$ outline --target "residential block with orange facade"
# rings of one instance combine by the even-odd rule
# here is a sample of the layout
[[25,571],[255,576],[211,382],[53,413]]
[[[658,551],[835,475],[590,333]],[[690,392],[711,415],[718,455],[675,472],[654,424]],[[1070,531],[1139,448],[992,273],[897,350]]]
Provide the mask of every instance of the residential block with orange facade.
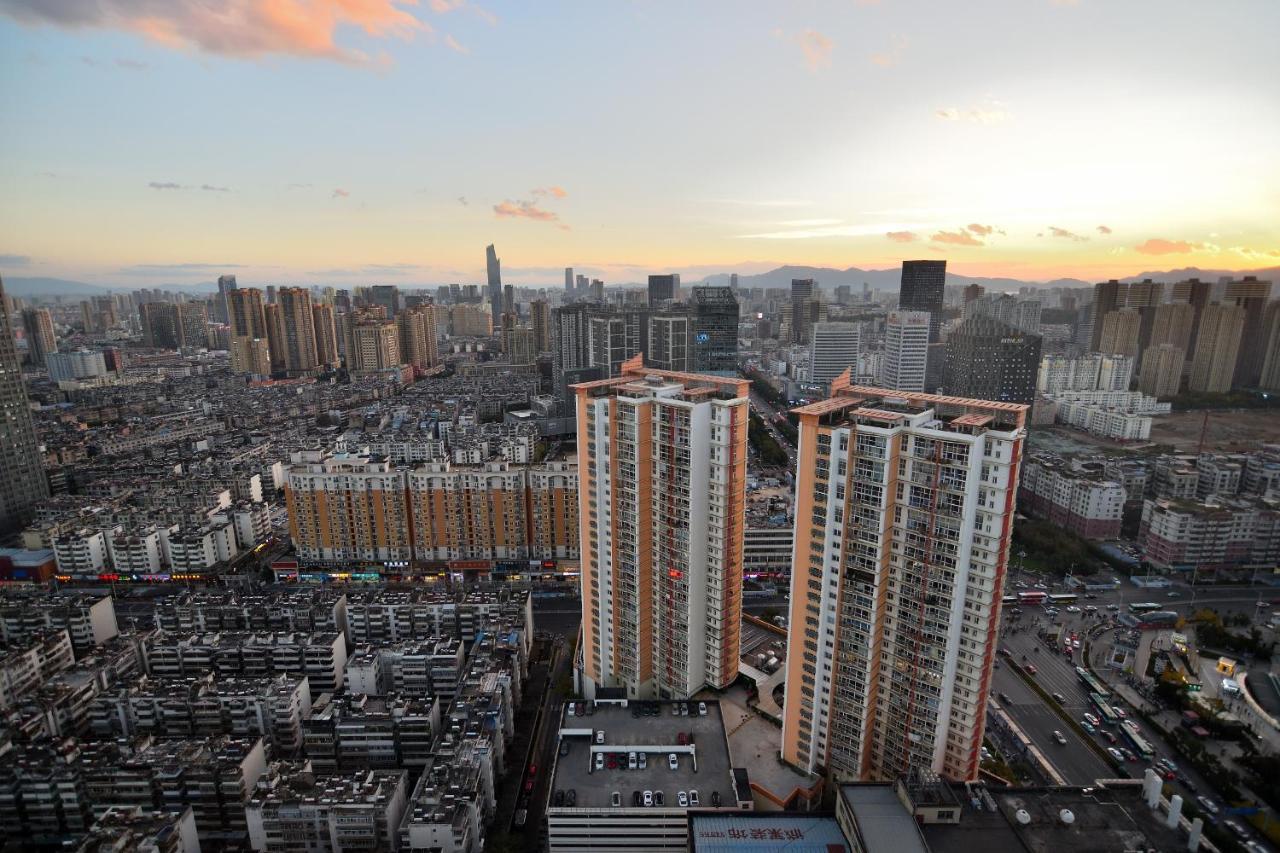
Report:
[[622,688],[630,698],[686,698],[705,686],[727,687],[738,673],[747,451],[748,381],[741,379],[646,369],[639,356],[623,363],[616,378],[573,385],[577,408],[583,620],[581,679],[583,693],[591,699],[598,688]]
[[574,463],[553,461],[531,466],[494,461],[478,465],[459,465],[443,462],[398,467],[383,457],[363,451],[340,453],[312,450],[294,453],[285,488],[291,532],[299,559],[311,564],[339,564],[349,562],[430,562],[456,560],[572,560],[578,557],[577,472]]
[[838,780],[889,780],[913,768],[963,780],[977,778],[992,672],[1028,406],[851,385],[847,372],[832,383],[831,398],[795,409],[800,427],[782,758],[797,767]]

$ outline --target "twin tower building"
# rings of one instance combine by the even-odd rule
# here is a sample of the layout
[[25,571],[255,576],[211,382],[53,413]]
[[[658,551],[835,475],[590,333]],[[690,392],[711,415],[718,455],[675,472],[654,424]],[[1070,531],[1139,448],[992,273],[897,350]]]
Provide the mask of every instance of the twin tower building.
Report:
[[[798,768],[842,780],[893,778],[913,767],[956,779],[976,779],[994,659],[1027,406],[850,385],[847,372],[832,382],[829,399],[796,409],[800,424],[781,758]],[[727,688],[738,676],[748,444],[749,382],[743,379],[646,369],[638,356],[622,365],[619,377],[574,385],[577,413],[583,622],[578,671],[587,698],[606,687],[632,698],[686,698],[704,687]]]

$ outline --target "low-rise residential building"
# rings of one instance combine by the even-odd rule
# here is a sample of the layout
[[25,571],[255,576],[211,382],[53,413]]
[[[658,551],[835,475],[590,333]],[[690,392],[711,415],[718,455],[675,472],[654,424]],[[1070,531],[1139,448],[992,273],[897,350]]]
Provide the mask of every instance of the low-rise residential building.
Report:
[[351,851],[395,851],[400,849],[399,829],[407,801],[408,771],[399,769],[377,770],[339,776],[317,775],[308,769],[282,768],[273,765],[259,782],[246,806],[249,840],[253,849],[262,853],[293,853],[301,848],[311,853],[347,853]]
[[1019,490],[1019,507],[1030,514],[1041,516],[1083,538],[1095,540],[1117,539],[1120,535],[1123,512],[1127,497],[1124,486],[1108,477],[1101,463],[1075,463],[1042,454],[1028,456],[1024,461]]
[[1261,570],[1272,571],[1280,562],[1280,505],[1273,501],[1243,497],[1222,498],[1217,496],[1201,502],[1164,498],[1151,499],[1144,502],[1138,540],[1146,560],[1158,569],[1170,572],[1184,572],[1203,577],[1205,573],[1221,574],[1246,573]]
[[304,633],[281,632],[275,633],[222,632],[201,634],[181,635],[160,631],[151,637],[147,646],[152,674],[163,679],[202,675],[212,670],[220,677],[249,676],[260,677],[282,673],[307,677],[312,693],[335,692],[341,688],[347,656],[346,641],[343,634],[326,632]]
[[0,651],[0,709],[7,708],[27,694],[36,690],[54,675],[70,668],[74,662],[74,652],[69,632],[64,628],[51,628],[33,632],[22,641]]
[[140,807],[110,808],[95,821],[85,837],[75,849],[75,853],[121,853],[126,850],[141,853],[202,853],[193,810],[188,806],[173,810],[153,810]]
[[440,709],[438,703],[429,698],[402,697],[394,695],[380,697],[347,694],[336,696],[322,694],[315,701],[303,723],[304,752],[318,774],[345,774],[373,769],[416,768],[424,766],[431,756],[440,727]]
[[82,656],[118,635],[119,631],[112,595],[49,592],[41,590],[6,590],[0,593],[0,639],[7,643],[19,641],[47,628],[67,628],[75,652]]
[[1122,440],[1147,440],[1150,435],[1152,416],[1168,414],[1171,409],[1171,403],[1162,403],[1139,392],[1119,391],[1066,391],[1044,397],[1036,406],[1042,411],[1039,417],[1043,418],[1051,411],[1056,422],[1070,425],[1101,437]]

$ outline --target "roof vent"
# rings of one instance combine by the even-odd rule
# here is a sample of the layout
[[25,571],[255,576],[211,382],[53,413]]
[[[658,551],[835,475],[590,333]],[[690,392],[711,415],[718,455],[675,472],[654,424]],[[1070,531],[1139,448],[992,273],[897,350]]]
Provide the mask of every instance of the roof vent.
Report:
[[1020,825],[1027,825],[1031,823],[1031,815],[1024,809],[1018,809],[1014,816]]
[[1075,817],[1072,811],[1064,808],[1059,813],[1059,818],[1064,825],[1070,825],[1074,823]]

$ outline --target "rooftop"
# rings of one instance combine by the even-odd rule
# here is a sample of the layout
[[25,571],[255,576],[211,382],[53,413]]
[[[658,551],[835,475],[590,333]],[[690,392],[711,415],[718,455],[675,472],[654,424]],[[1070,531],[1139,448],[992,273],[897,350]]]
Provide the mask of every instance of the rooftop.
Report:
[[[734,808],[737,803],[721,707],[717,701],[706,701],[707,716],[672,716],[676,702],[660,702],[657,716],[633,716],[634,707],[643,703],[634,703],[596,702],[593,714],[583,717],[562,715],[559,741],[568,745],[567,753],[556,758],[551,785],[552,790],[576,790],[576,808],[611,808],[611,793],[620,792],[624,808],[631,808],[633,791],[663,791],[666,809],[677,808],[677,791],[698,790],[702,809],[711,806],[713,792],[718,792],[723,807]],[[617,769],[594,770],[596,752],[622,756]],[[628,752],[644,752],[647,757],[646,769],[628,769]],[[693,735],[690,747],[677,744],[680,732]],[[669,769],[669,754],[677,754],[678,770]],[[597,746],[594,742],[596,731],[603,731],[605,743]]]
[[729,815],[709,814],[691,815],[689,822],[690,850],[699,853],[729,853],[733,851],[750,851],[788,853],[846,853],[850,849],[835,819],[831,816],[746,812]]

